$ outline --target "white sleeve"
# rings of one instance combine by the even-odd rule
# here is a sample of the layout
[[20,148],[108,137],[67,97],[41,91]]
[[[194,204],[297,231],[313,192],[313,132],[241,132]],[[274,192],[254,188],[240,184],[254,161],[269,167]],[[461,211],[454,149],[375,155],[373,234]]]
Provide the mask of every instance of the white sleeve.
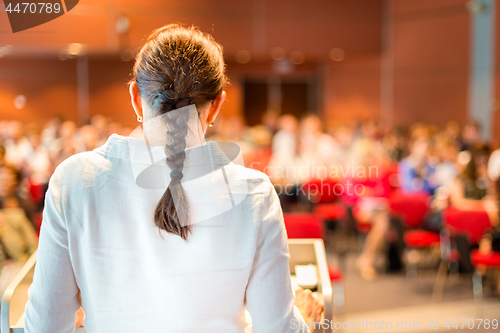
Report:
[[262,218],[255,257],[246,292],[246,307],[252,318],[252,333],[279,333],[308,332],[305,322],[294,304],[295,298],[291,283],[289,268],[289,256],[286,232],[280,203],[276,192],[269,182],[270,190],[261,203],[262,211]]
[[50,179],[49,186],[46,196],[39,242],[38,252],[33,281],[28,293],[29,297],[25,310],[25,333],[73,333],[75,329],[75,313],[81,307],[78,296],[79,290],[76,283],[68,249],[68,237],[64,212],[61,173],[61,164]]

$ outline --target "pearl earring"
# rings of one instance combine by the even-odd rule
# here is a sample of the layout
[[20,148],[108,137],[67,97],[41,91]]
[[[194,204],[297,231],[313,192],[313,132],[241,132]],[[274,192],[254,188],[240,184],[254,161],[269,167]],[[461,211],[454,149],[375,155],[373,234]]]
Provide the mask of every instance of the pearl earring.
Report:
[[143,122],[143,120],[142,116],[137,116],[137,121],[139,122]]
[[210,127],[211,127],[215,124],[213,122],[209,122],[208,125]]

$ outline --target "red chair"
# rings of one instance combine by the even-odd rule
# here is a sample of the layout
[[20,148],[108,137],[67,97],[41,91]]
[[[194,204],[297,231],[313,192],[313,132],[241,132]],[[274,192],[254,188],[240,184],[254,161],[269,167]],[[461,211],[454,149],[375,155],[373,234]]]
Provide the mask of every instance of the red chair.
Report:
[[451,207],[444,212],[444,217],[445,225],[452,235],[455,234],[462,234],[467,236],[471,245],[477,244],[479,240],[490,226],[491,226],[488,214],[484,211],[469,211],[461,210]]
[[[322,219],[316,215],[311,213],[284,213],[284,220],[288,238],[296,238],[300,239],[307,238],[315,238],[324,239],[325,234]],[[334,293],[334,299],[337,298],[337,304],[343,304],[344,300],[343,285],[342,281],[343,277],[342,272],[333,266],[328,267]]]
[[303,189],[311,202],[317,204],[324,204],[331,203],[339,199],[342,194],[343,190],[338,181],[330,178],[323,179],[310,179],[307,183],[303,185]]
[[430,198],[429,194],[425,192],[409,193],[397,192],[393,194],[390,199],[390,208],[392,216],[401,218],[405,228],[412,229],[404,233],[404,241],[407,246],[413,248],[426,248],[439,243],[440,237],[438,233],[421,230],[416,228],[420,227],[429,210],[429,202]]
[[411,280],[416,278],[417,269],[417,265],[419,261],[419,256],[417,251],[426,250],[440,243],[440,237],[439,233],[431,232],[419,229],[428,213],[429,209],[430,195],[426,192],[420,192],[410,193],[399,191],[395,191],[390,198],[390,210],[391,216],[400,218],[405,228],[409,230],[404,233],[403,238],[406,248],[405,252],[406,262],[406,269],[407,279]]
[[345,207],[337,202],[341,196],[343,188],[339,182],[330,178],[325,179],[313,179],[304,184],[303,188],[307,196],[308,201],[313,205],[313,212],[325,221],[340,220],[345,216]]
[[[385,202],[391,193],[391,189],[387,170],[383,170],[380,175],[375,178],[356,178],[346,179],[346,188],[349,188],[350,185],[353,190],[359,186],[363,189],[363,192],[368,191],[370,194],[370,198],[377,200],[383,200],[385,207]],[[363,243],[364,234],[368,233],[371,229],[372,223],[368,221],[360,221],[358,214],[362,208],[363,203],[362,198],[358,193],[351,193],[354,192],[347,190],[344,196],[344,200],[346,204],[352,207],[352,214],[356,224],[356,228],[359,232],[360,243]]]
[[390,196],[390,208],[392,215],[397,216],[401,218],[406,227],[411,228],[419,227],[428,212],[430,196],[427,192],[408,193],[397,191]]
[[405,233],[404,238],[405,243],[407,246],[419,248],[426,248],[434,245],[440,243],[440,236],[438,233],[421,230],[412,230]]
[[314,213],[320,217],[325,221],[332,220],[340,220],[344,218],[346,213],[345,207],[342,204],[338,203],[329,203],[327,204],[317,204],[314,210]]
[[[451,235],[467,235],[470,245],[476,245],[480,239],[491,226],[489,217],[486,211],[479,210],[477,211],[467,211],[454,208],[448,208],[444,213],[445,224]],[[473,275],[473,281],[474,299],[482,299],[482,276],[478,268],[482,267],[487,269],[500,267],[500,253],[482,253],[477,250],[473,250],[470,255],[471,263],[476,269]]]
[[284,216],[285,227],[286,227],[288,238],[319,238],[323,240],[325,239],[325,233],[324,229],[323,222],[317,215],[310,213],[285,213]]
[[474,266],[481,265],[488,266],[486,267],[496,268],[500,267],[500,253],[498,252],[491,252],[487,254],[483,254],[481,253],[477,250],[473,250],[471,253],[471,260]]
[[[437,276],[435,281],[433,295],[433,301],[440,301],[447,276],[448,270],[451,272],[452,263],[456,267],[455,271],[458,271],[458,262],[460,258],[460,254],[457,250],[452,248],[451,241],[455,235],[466,235],[471,245],[475,245],[490,225],[488,214],[484,211],[464,211],[453,207],[449,207],[443,212],[443,216],[445,228],[441,231],[441,261]],[[478,282],[476,277],[473,278],[475,292],[478,287],[482,289],[482,283],[480,275]],[[473,254],[471,256],[471,263],[475,266],[479,263],[474,263],[472,257],[477,258]]]

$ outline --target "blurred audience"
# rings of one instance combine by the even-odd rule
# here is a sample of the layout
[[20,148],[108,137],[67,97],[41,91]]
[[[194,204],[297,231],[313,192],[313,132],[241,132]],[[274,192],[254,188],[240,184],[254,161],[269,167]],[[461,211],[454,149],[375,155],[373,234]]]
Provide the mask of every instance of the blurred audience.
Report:
[[0,266],[1,270],[0,281],[0,294],[2,294],[8,285],[17,274],[25,263],[37,248],[37,236],[34,226],[27,216],[33,213],[29,206],[29,199],[22,194],[21,183],[21,171],[12,166],[5,165],[0,167]]
[[[442,213],[447,207],[453,206],[463,210],[480,209],[488,212],[492,226],[498,225],[498,202],[500,166],[500,148],[489,155],[488,147],[482,141],[480,128],[476,122],[468,122],[461,128],[457,122],[450,122],[441,130],[434,126],[418,123],[407,129],[403,127],[386,128],[383,123],[373,120],[366,120],[351,126],[344,125],[326,128],[321,118],[313,113],[300,118],[290,114],[269,111],[264,114],[260,125],[249,127],[241,116],[222,116],[209,131],[207,140],[235,142],[240,146],[245,164],[249,167],[267,173],[277,190],[284,211],[310,211],[315,204],[303,187],[312,181],[332,180],[339,186],[334,188],[342,206],[353,213],[348,215],[358,228],[364,228],[367,236],[357,263],[358,269],[363,278],[372,279],[377,275],[375,263],[391,231],[389,200],[394,190],[401,189],[405,192],[428,192],[432,197],[431,209],[423,226],[430,230],[439,232],[443,226]],[[73,122],[54,117],[45,124],[24,124],[19,121],[0,121],[0,229],[7,224],[10,233],[18,233],[0,247],[1,252],[18,261],[24,260],[37,245],[32,242],[39,227],[45,192],[50,176],[59,163],[73,154],[94,149],[102,145],[112,133],[128,136],[132,130],[107,117],[96,115],[80,128]],[[10,241],[20,243],[13,247]]]

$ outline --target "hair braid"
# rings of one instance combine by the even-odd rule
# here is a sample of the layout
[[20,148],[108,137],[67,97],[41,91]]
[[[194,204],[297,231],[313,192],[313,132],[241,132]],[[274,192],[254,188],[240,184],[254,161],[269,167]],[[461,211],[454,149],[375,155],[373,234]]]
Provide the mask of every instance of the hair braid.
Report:
[[[211,36],[202,33],[194,27],[186,28],[176,24],[171,24],[155,30],[149,37],[138,55],[134,68],[134,79],[138,87],[140,95],[151,107],[152,111],[158,114],[163,114],[193,104],[200,108],[207,105],[221,93],[226,82],[225,69],[221,46],[214,41]],[[185,157],[187,126],[189,112],[174,112],[171,117],[167,117],[167,129],[165,151],[167,156],[166,163],[172,171],[173,175],[167,189],[157,205],[154,214],[155,224],[161,229],[181,237],[186,240],[190,231],[189,225],[189,208],[186,194],[181,184],[181,180]]]

